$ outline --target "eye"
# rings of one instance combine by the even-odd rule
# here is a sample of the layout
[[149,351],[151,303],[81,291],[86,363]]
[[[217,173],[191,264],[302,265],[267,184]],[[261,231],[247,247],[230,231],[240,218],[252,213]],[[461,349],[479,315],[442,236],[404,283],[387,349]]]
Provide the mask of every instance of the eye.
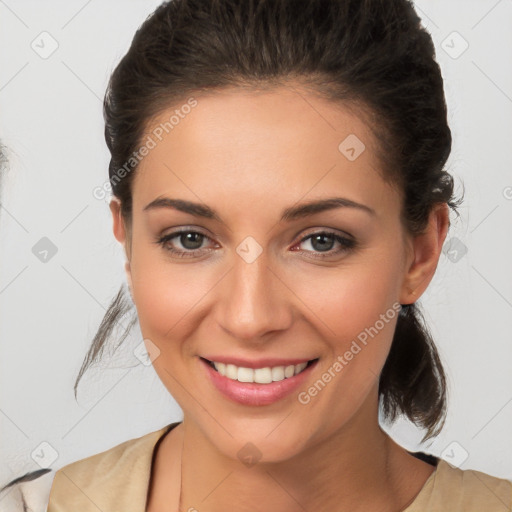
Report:
[[[156,243],[162,246],[167,251],[179,257],[191,257],[196,256],[198,252],[204,252],[203,243],[207,240],[211,240],[208,236],[200,232],[191,230],[183,229],[184,230],[175,231],[158,238],[157,238]],[[174,247],[177,242],[184,248],[182,249]]]
[[[354,250],[357,246],[357,242],[354,239],[342,236],[332,231],[324,230],[307,235],[291,250],[309,255],[307,257],[320,258],[326,258],[331,257]],[[200,232],[189,229],[181,229],[157,238],[155,242],[173,255],[181,258],[198,256],[198,253],[204,252],[208,252],[212,249],[202,245],[209,240],[213,242],[210,237]],[[305,244],[306,250],[295,249],[299,247]],[[333,247],[338,243],[338,248],[333,251]],[[176,244],[181,245],[181,248],[176,248]]]
[[[325,230],[310,234],[303,238],[297,246],[304,245],[308,248],[306,251],[291,249],[300,252],[313,253],[309,256],[316,258],[326,258],[348,252],[355,249],[357,245],[356,241],[354,239],[342,236],[335,232]],[[332,250],[336,244],[339,244],[337,249]]]

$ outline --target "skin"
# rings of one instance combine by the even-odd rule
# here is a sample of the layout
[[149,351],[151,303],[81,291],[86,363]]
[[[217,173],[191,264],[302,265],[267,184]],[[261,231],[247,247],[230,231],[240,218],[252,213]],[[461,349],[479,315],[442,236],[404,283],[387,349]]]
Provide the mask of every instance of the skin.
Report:
[[[259,94],[234,88],[196,97],[198,104],[142,161],[133,180],[133,225],[124,224],[117,199],[112,200],[113,232],[127,253],[126,273],[144,337],[161,351],[152,364],[163,383],[183,410],[184,421],[164,438],[155,456],[147,511],[177,511],[181,479],[181,509],[203,512],[227,510],[288,512],[322,510],[351,511],[399,511],[413,500],[435,468],[408,454],[381,429],[378,422],[378,378],[388,354],[396,324],[397,315],[307,404],[299,403],[296,392],[268,406],[243,406],[227,399],[211,385],[198,358],[211,352],[254,359],[262,356],[320,358],[302,391],[319,379],[362,331],[371,326],[395,303],[406,304],[417,301],[434,275],[449,225],[448,205],[440,204],[433,211],[424,234],[414,237],[406,233],[400,221],[401,194],[381,177],[372,134],[362,118],[353,111],[300,90],[280,87]],[[282,210],[303,202],[337,196],[347,198],[373,208],[375,215],[350,207],[331,209],[288,222],[280,222]],[[206,204],[217,211],[223,223],[167,208],[143,211],[147,204],[162,195]],[[207,235],[194,255],[193,245],[177,236],[166,245],[190,253],[181,259],[153,241],[183,226]],[[304,237],[327,229],[355,239],[358,247],[334,254],[343,245],[328,237],[323,247]],[[337,148],[349,134],[355,134],[367,148],[351,162]],[[235,248],[249,235],[263,248],[258,258],[250,264],[238,255]],[[252,467],[243,466],[236,453],[249,441],[261,451],[261,459]],[[149,123],[147,133],[171,116],[174,106]]]

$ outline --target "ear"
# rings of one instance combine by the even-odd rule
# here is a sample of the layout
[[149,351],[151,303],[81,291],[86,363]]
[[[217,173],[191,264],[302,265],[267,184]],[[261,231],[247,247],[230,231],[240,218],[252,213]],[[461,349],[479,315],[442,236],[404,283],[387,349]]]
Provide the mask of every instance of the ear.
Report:
[[113,219],[113,232],[115,237],[122,245],[127,258],[124,266],[129,289],[133,299],[133,289],[131,276],[130,261],[131,258],[130,253],[130,238],[123,219],[121,211],[121,203],[119,199],[113,196],[109,204]]
[[428,286],[434,275],[437,267],[441,251],[450,225],[449,214],[449,208],[447,203],[437,203],[430,213],[428,225],[423,233],[418,235],[413,236],[411,243],[412,247],[411,256],[408,262],[408,267],[401,290],[400,301],[401,304],[407,304],[414,303],[421,296]]

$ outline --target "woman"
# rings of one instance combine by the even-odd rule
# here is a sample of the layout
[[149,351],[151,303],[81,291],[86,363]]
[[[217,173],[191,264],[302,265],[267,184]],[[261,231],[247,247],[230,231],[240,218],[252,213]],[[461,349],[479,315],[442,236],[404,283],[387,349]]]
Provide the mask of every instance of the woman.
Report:
[[[452,147],[442,83],[432,41],[407,0],[290,1],[176,0],[160,6],[136,33],[131,47],[112,75],[105,101],[106,140],[111,154],[109,173],[113,196],[111,204],[114,236],[125,248],[127,281],[151,362],[163,383],[184,411],[182,421],[59,469],[53,481],[47,512],[103,510],[131,512],[244,510],[300,511],[305,510],[370,511],[502,511],[512,507],[512,482],[475,471],[463,471],[432,455],[407,452],[381,429],[378,419],[379,406],[390,421],[402,413],[425,431],[424,441],[439,433],[446,415],[445,375],[433,342],[415,303],[431,282],[449,226],[449,209],[456,211],[452,177],[443,169]],[[126,306],[121,290],[109,309],[79,376],[100,350]]]

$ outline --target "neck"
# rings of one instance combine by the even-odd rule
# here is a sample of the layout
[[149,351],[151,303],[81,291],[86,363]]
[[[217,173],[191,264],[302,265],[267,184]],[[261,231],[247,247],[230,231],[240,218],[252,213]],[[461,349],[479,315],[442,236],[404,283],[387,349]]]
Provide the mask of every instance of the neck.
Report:
[[272,510],[278,512],[301,512],[305,510],[368,511],[397,511],[407,506],[421,488],[417,476],[423,483],[432,470],[424,463],[415,459],[393,441],[378,425],[378,398],[376,389],[349,422],[333,434],[287,460],[269,463],[260,462],[248,467],[233,459],[225,456],[211,443],[193,423],[183,422],[181,435],[182,451],[180,510],[185,511],[214,512],[232,509],[242,512],[258,510]]

